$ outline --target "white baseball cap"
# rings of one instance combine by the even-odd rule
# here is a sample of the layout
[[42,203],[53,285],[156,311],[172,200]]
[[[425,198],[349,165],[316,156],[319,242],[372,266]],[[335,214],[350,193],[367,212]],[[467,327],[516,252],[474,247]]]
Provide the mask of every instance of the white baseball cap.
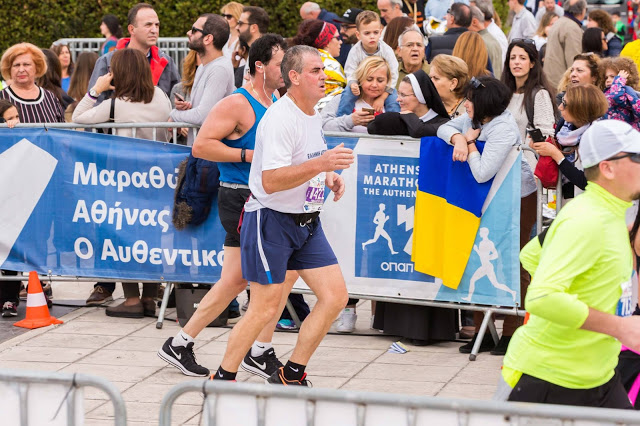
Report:
[[592,167],[620,153],[640,153],[640,133],[627,123],[619,120],[602,120],[593,123],[585,132],[580,140],[579,149],[579,155],[584,168]]

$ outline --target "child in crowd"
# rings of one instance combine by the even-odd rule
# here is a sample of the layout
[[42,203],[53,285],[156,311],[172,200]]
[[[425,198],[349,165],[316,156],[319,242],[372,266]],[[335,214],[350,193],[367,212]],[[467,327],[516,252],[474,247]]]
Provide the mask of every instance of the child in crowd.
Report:
[[9,128],[13,128],[16,124],[20,123],[19,113],[16,107],[12,103],[7,100],[0,100],[0,113],[1,123],[7,123]]
[[639,77],[637,67],[631,58],[621,57],[609,58],[603,61],[601,66],[604,70],[605,78],[605,85],[606,89],[604,93],[610,106],[603,118],[620,120],[631,124],[636,130],[640,130],[640,97],[636,89],[639,83]]
[[352,114],[357,97],[361,94],[355,74],[356,70],[361,62],[368,57],[374,55],[379,56],[387,61],[391,74],[391,80],[388,91],[378,98],[372,106],[376,112],[383,112],[383,107],[388,111],[393,110],[392,104],[396,103],[397,95],[394,89],[397,83],[399,66],[395,54],[389,45],[385,43],[380,39],[382,27],[379,15],[371,11],[363,11],[356,17],[356,35],[359,40],[349,52],[344,70],[346,75],[348,90],[343,91],[338,110],[337,116]]

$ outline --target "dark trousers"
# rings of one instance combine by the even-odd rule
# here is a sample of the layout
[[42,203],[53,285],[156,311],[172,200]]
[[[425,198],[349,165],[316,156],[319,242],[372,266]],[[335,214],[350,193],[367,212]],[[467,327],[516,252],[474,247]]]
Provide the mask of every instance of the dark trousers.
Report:
[[[20,283],[19,279],[18,281],[6,281],[0,282],[0,306],[6,302],[12,302],[18,304],[19,302]],[[17,276],[18,272],[16,271],[2,270],[2,276]]]
[[523,374],[511,393],[508,399],[509,401],[568,405],[623,409],[631,409],[632,407],[618,374],[615,374],[611,380],[603,385],[589,389],[571,389],[556,385],[546,381],[524,374]]

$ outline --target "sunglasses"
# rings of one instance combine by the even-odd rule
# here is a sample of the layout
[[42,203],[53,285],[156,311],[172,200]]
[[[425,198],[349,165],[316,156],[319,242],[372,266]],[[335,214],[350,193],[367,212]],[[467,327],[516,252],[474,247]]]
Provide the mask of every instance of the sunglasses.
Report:
[[234,16],[230,14],[221,14],[221,16],[228,20],[230,20],[234,18]]
[[479,80],[475,77],[474,77],[470,80],[470,84],[473,89],[477,89],[481,87],[486,88],[486,86]]
[[194,34],[198,32],[199,32],[204,36],[208,35],[210,34],[203,31],[205,30],[197,28],[194,26],[192,26],[191,29],[191,33]]
[[535,41],[532,39],[520,38],[516,38],[512,40],[511,43],[515,43],[518,42],[533,45],[535,46]]
[[251,25],[248,23],[246,23],[238,20],[237,22],[237,26],[240,27],[246,25]]
[[565,109],[567,108],[567,103],[565,98],[563,97],[562,101],[561,102],[562,107]]
[[640,153],[625,153],[625,154],[614,157],[612,157],[606,160],[607,161],[613,161],[622,159],[628,157],[632,162],[636,163],[640,163]]

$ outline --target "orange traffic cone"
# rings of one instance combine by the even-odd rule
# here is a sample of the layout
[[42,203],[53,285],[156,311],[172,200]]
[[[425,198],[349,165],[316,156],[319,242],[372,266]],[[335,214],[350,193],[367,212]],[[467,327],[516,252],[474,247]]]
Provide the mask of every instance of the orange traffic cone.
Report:
[[27,301],[26,318],[13,324],[15,326],[32,329],[48,326],[54,324],[62,324],[62,321],[50,315],[47,305],[46,300],[38,275],[37,271],[30,271],[29,276]]

